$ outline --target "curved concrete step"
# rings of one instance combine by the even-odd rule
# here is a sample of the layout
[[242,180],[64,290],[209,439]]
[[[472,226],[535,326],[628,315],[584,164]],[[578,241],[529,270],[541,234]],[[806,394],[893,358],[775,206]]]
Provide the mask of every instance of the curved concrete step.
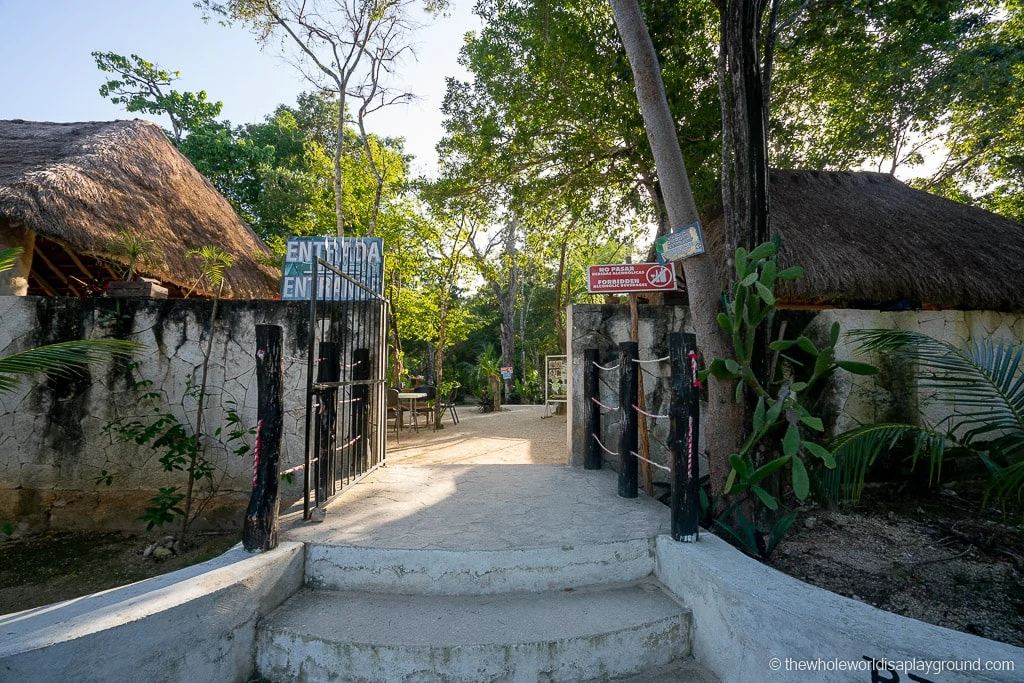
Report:
[[258,629],[257,672],[275,683],[325,681],[448,683],[567,681],[596,681],[654,671],[690,655],[691,615],[652,579],[621,586],[531,593],[445,596],[375,594],[305,589],[271,615]]
[[641,538],[629,540],[545,548],[492,550],[388,549],[306,543],[306,585],[334,590],[351,590],[431,595],[485,594],[511,592],[531,592],[569,588],[582,585],[623,583],[640,580],[654,572],[654,539]]

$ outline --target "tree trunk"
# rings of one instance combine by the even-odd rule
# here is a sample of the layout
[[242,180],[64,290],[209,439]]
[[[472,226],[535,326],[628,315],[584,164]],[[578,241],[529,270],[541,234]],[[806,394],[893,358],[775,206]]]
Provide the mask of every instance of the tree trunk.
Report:
[[344,236],[343,185],[342,169],[341,162],[343,154],[344,140],[345,94],[344,84],[340,84],[339,89],[339,109],[337,121],[337,142],[333,159],[335,204],[336,216],[336,233],[339,238]]
[[[679,227],[698,220],[699,216],[690,187],[673,117],[668,105],[655,51],[636,0],[611,0],[616,23],[631,64],[637,94],[671,224]],[[687,287],[693,325],[703,358],[728,357],[731,353],[731,341],[719,328],[716,321],[721,290],[712,257],[708,254],[685,260],[682,265]],[[714,425],[707,432],[709,476],[713,495],[721,495],[729,468],[727,456],[738,450],[743,429],[743,409],[733,401],[734,387],[731,382],[709,382],[708,425]]]

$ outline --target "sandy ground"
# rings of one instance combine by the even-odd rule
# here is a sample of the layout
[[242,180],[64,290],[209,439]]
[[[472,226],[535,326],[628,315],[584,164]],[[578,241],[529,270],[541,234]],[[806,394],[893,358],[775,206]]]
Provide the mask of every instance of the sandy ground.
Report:
[[566,416],[553,415],[554,407],[546,409],[542,406],[505,406],[501,412],[483,413],[475,406],[462,406],[456,408],[460,419],[459,425],[453,424],[450,414],[446,413],[442,421],[442,429],[437,430],[421,425],[418,431],[406,427],[396,436],[394,428],[388,430],[386,459],[389,464],[417,465],[470,463],[481,464],[567,464],[569,459]]

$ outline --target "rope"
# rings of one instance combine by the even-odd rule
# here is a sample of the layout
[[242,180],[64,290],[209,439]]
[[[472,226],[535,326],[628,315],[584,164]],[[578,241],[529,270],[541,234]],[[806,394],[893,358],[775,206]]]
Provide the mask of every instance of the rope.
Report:
[[613,452],[606,447],[604,445],[600,440],[596,434],[592,434],[592,438],[596,441],[599,447],[604,451],[610,455],[614,456],[618,456],[619,453]]
[[614,407],[606,405],[602,403],[596,398],[592,396],[591,400],[593,403],[608,411],[615,411],[619,410],[619,407]]
[[632,407],[639,413],[651,418],[656,419],[664,419],[669,417],[669,415],[655,414],[646,411],[640,408],[636,404],[632,404]]
[[688,355],[691,363],[691,367],[693,378],[693,386],[699,388],[703,388],[702,383],[698,380],[697,357],[696,353],[694,351],[690,351]]
[[[306,464],[301,464],[294,467],[284,471],[279,474],[281,475],[285,475],[293,473],[304,469]],[[319,458],[314,458],[310,461],[310,465],[311,465],[317,462]]]
[[645,458],[637,453],[630,450],[630,454],[647,463],[655,467],[670,473],[670,468]]
[[613,366],[602,366],[595,362],[594,361],[593,366],[601,370],[610,371],[619,369],[620,364],[616,364]]
[[356,436],[347,443],[340,446],[336,447],[336,451],[340,451],[353,445],[357,442],[363,437],[359,436]]
[[354,368],[358,366],[363,362],[361,361],[357,361],[357,362],[349,364],[342,364],[340,367],[344,369],[349,369]]
[[664,357],[655,359],[645,359],[647,360],[639,359],[633,359],[633,362],[639,364],[644,364],[659,363],[664,362],[670,359],[669,355]]

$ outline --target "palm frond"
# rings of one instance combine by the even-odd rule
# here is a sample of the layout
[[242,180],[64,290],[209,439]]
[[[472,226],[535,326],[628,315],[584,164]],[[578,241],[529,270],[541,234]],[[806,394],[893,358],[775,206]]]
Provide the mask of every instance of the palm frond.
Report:
[[0,273],[9,270],[13,267],[18,255],[20,255],[23,251],[21,247],[14,247],[12,248],[0,250]]
[[942,459],[951,437],[941,431],[915,425],[900,423],[884,423],[861,427],[837,435],[828,445],[836,461],[836,468],[824,469],[818,473],[819,487],[831,502],[857,502],[862,494],[865,480],[868,470],[881,453],[889,451],[909,437],[913,437],[912,449],[909,458],[913,468],[923,454],[928,459],[931,477],[936,478],[941,475]]
[[75,369],[104,358],[133,355],[143,348],[142,343],[120,340],[99,339],[101,340],[76,340],[37,347],[0,358],[0,393],[12,390],[19,382],[19,376],[40,373],[66,375]]
[[893,352],[916,363],[920,371],[920,388],[935,391],[941,399],[955,404],[961,410],[951,417],[950,432],[965,433],[965,441],[982,435],[1010,430],[1024,431],[1024,374],[1021,370],[1024,359],[1024,345],[1005,340],[975,340],[963,348],[915,331],[871,329],[850,331],[850,337],[860,342],[862,350]]

